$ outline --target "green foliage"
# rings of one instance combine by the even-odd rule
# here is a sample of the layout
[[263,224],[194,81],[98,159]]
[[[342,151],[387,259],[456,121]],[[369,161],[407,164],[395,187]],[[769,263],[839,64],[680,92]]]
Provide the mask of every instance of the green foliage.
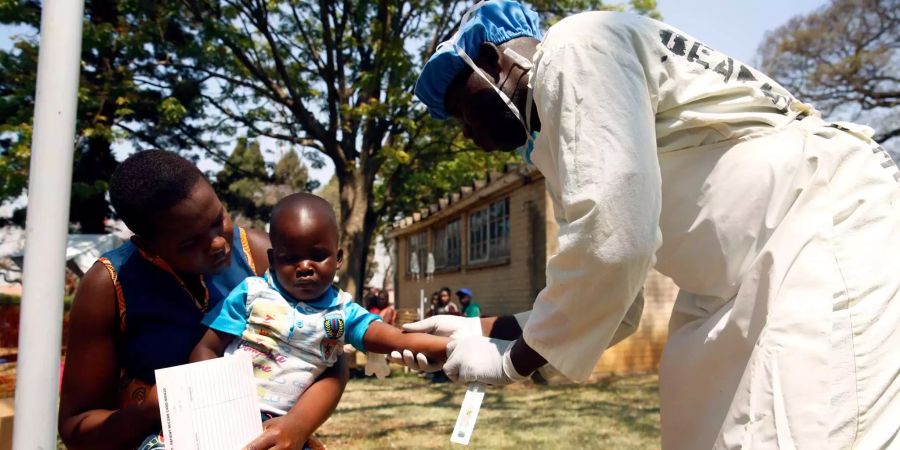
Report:
[[258,141],[242,137],[237,142],[217,176],[214,186],[220,198],[226,205],[239,224],[262,228],[268,220],[272,209],[279,199],[292,193],[311,191],[310,187],[315,185],[308,178],[308,170],[294,151],[287,151],[275,165],[273,174],[270,176]]
[[291,150],[284,154],[280,160],[276,163],[274,171],[274,179],[276,183],[289,187],[292,191],[297,192],[311,191],[318,187],[310,183],[315,183],[315,180],[309,180],[309,176],[307,168],[303,164],[295,151]]
[[541,16],[544,22],[545,29],[554,24],[563,18],[574,13],[587,11],[600,10],[627,11],[642,15],[646,15],[655,19],[661,19],[661,15],[656,9],[657,0],[630,0],[627,4],[623,3],[613,3],[607,4],[601,0],[571,0],[565,1],[543,0],[536,0],[527,3],[533,7]]
[[[170,124],[175,124],[183,120],[187,113],[187,109],[174,97],[168,97],[160,103],[158,110],[162,123],[169,125]],[[117,109],[117,113],[120,115],[125,115],[128,110]]]
[[[78,95],[79,105],[76,127],[72,206],[70,221],[83,232],[103,232],[103,219],[111,212],[105,198],[108,181],[116,163],[111,150],[113,143],[125,138],[139,148],[155,147],[178,151],[204,145],[204,131],[195,126],[193,118],[204,114],[199,99],[202,81],[199,75],[184,70],[174,64],[173,51],[177,49],[179,58],[191,57],[179,46],[188,24],[181,20],[176,2],[147,2],[140,0],[86,0],[82,45],[82,68]],[[0,51],[0,203],[8,202],[23,194],[26,187],[38,50],[37,32],[39,27],[41,2],[33,0],[1,0],[0,5],[0,25],[21,25],[30,30],[15,38],[12,50]]]
[[248,146],[248,139],[245,137],[237,139],[237,143],[228,158],[222,170],[217,177],[217,181],[227,185],[242,179],[250,178],[265,181],[268,177],[264,159],[258,141],[250,141]]
[[331,204],[336,216],[340,221],[340,188],[338,179],[336,176],[332,176],[330,180],[319,190],[314,193],[323,198]]
[[[24,192],[27,182],[32,128],[33,96],[37,56],[36,49],[27,42],[15,42],[14,48],[9,51],[0,51],[0,202],[17,198]],[[0,3],[0,20],[10,17],[21,20],[25,12],[11,8],[10,1],[6,0]],[[21,15],[14,15],[17,11]]]
[[801,100],[811,102],[827,114],[838,118],[873,121],[881,125],[876,140],[883,142],[900,135],[900,60],[900,0],[833,0],[827,5],[807,15],[794,17],[785,24],[768,34],[758,51],[762,69]]
[[[21,306],[21,297],[17,295],[0,294],[0,307],[15,306]],[[65,295],[63,298],[64,311],[70,311],[73,299],[73,295]]]
[[270,179],[266,170],[265,162],[258,142],[250,141],[246,138],[239,138],[221,171],[217,174],[215,186],[218,196],[237,219],[243,218],[243,224],[260,226],[267,219],[274,202],[267,201],[264,190],[269,183]]
[[0,294],[0,306],[15,305],[20,305],[21,301],[21,297],[17,295]]
[[0,199],[13,199],[18,197],[24,190],[27,184],[28,168],[30,154],[31,126],[27,123],[22,123],[17,125],[7,124],[0,125]]
[[660,12],[656,10],[657,6],[657,0],[631,0],[630,2],[632,10],[637,13],[643,15],[659,20],[662,20],[662,16]]

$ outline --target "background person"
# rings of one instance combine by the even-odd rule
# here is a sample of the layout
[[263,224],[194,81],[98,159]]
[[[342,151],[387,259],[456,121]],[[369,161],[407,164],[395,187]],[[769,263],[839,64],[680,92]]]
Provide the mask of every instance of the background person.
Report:
[[448,287],[443,287],[439,292],[439,301],[436,309],[435,310],[435,315],[459,315],[459,307],[454,304],[451,299],[452,295],[452,290]]
[[372,292],[365,296],[364,308],[369,312],[376,315],[380,313],[380,308],[377,293]]
[[430,304],[426,310],[424,316],[427,318],[436,315],[437,311],[440,306],[440,291],[436,291],[431,294],[430,300]]
[[[434,311],[434,316],[459,316],[459,308],[451,301],[452,290],[448,287],[442,287],[438,293],[438,303]],[[449,381],[450,380],[447,375],[442,369],[434,372],[431,377],[432,382],[440,383]]]
[[461,308],[462,315],[465,317],[481,317],[480,306],[472,300],[473,294],[468,288],[462,288],[456,292],[456,296],[458,297]]
[[396,326],[396,320],[397,322],[398,312],[391,303],[388,297],[388,293],[385,291],[380,291],[378,298],[378,305],[380,309],[379,315],[384,323],[388,325]]

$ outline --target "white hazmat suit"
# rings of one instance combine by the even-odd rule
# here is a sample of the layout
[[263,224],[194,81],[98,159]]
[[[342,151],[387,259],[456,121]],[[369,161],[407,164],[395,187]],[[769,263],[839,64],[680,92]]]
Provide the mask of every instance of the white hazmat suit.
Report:
[[885,448],[900,442],[900,173],[888,155],[869,138],[870,128],[829,124],[768,77],[665,24],[632,14],[597,12],[571,16],[549,29],[534,58],[530,82],[541,125],[532,156],[533,163],[545,176],[559,226],[559,252],[547,262],[547,287],[539,294],[523,331],[524,340],[567,378],[585,381],[617,330],[651,267],[672,278],[681,290],[674,308],[660,375],[663,448],[670,449],[741,448]]

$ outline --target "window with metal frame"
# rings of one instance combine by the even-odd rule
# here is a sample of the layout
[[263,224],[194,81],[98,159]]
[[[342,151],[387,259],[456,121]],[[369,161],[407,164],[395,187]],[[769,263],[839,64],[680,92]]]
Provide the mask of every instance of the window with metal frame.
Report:
[[408,275],[416,273],[413,270],[415,265],[418,269],[417,273],[424,276],[427,260],[427,231],[423,231],[408,237],[407,260],[407,268],[406,272]]
[[509,216],[509,198],[504,198],[469,214],[469,228],[468,232],[469,244],[468,263],[480,263],[509,257],[509,237],[510,233]]
[[433,243],[435,264],[435,268],[439,269],[457,267],[460,265],[461,247],[461,236],[460,231],[461,227],[461,223],[460,219],[456,219],[438,228],[433,231]]

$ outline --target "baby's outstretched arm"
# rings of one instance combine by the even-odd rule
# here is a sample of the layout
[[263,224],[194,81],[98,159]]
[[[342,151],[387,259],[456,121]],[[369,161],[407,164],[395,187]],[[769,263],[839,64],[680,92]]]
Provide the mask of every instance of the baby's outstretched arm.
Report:
[[370,324],[362,342],[367,351],[377,353],[388,354],[393,351],[400,351],[407,349],[417,353],[422,353],[437,361],[446,361],[446,347],[450,340],[446,338],[422,333],[405,333],[394,327],[377,321]]
[[221,357],[224,353],[225,349],[234,337],[233,335],[209,328],[201,339],[196,345],[190,355],[190,362],[197,362]]

